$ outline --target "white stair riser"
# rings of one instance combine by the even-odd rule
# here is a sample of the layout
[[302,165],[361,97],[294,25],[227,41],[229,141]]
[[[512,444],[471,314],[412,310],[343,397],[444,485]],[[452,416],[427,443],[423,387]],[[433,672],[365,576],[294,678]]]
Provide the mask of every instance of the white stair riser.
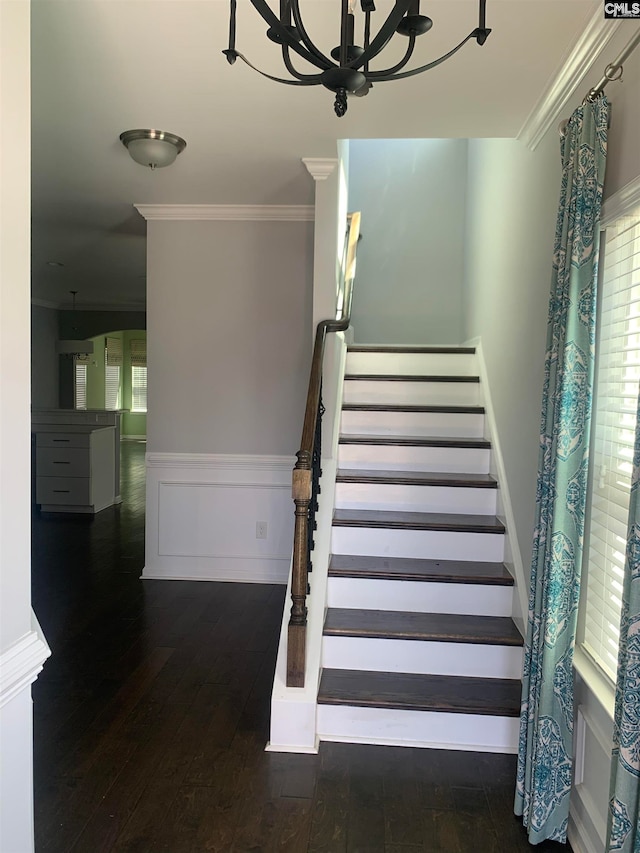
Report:
[[348,352],[346,362],[346,374],[373,375],[379,374],[392,375],[475,375],[477,370],[475,354],[463,353],[422,353]]
[[322,660],[324,668],[371,671],[515,679],[521,679],[523,656],[521,647],[465,643],[437,642],[432,641],[334,636],[323,636]]
[[404,611],[495,616],[512,616],[512,586],[411,581],[359,578],[346,578],[330,577],[328,581],[328,591],[327,606],[334,608],[359,609],[384,609],[390,611]]
[[342,411],[341,424],[341,433],[348,434],[447,437],[482,438],[484,434],[484,415],[471,413],[422,412],[352,411]]
[[400,484],[360,483],[350,483],[338,482],[336,486],[335,506],[339,508],[352,509],[365,509],[447,513],[458,513],[494,515],[496,511],[497,489],[432,486],[419,486]]
[[504,535],[496,533],[475,533],[443,531],[345,527],[334,527],[332,533],[332,554],[356,554],[364,556],[380,556],[472,561],[502,562],[504,558]]
[[364,708],[344,706],[318,705],[317,728],[320,740],[359,743],[373,743],[400,746],[477,751],[516,754],[519,734],[519,719],[512,717],[401,710],[382,708]]
[[405,470],[458,473],[489,473],[490,450],[485,448],[429,447],[388,445],[340,444],[338,453],[339,467],[378,470]]
[[345,380],[343,403],[353,403],[399,405],[479,405],[479,382],[443,382],[359,380]]

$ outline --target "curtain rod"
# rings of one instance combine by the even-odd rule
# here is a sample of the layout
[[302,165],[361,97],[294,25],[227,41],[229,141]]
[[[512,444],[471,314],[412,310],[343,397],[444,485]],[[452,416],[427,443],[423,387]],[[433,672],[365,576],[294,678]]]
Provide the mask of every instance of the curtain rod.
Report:
[[594,101],[602,92],[607,84],[612,81],[621,80],[623,71],[623,64],[640,42],[640,28],[638,30],[625,47],[615,61],[606,66],[603,77],[600,80],[597,85],[590,89],[584,99],[583,103]]

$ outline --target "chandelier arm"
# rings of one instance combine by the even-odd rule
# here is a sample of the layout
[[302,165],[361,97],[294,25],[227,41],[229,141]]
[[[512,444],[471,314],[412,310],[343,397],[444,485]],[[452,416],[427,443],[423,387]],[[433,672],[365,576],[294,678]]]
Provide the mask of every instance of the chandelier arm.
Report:
[[395,0],[395,4],[389,15],[381,27],[379,31],[359,58],[352,61],[347,67],[356,70],[366,64],[380,52],[388,43],[395,32],[398,25],[410,7],[412,0]]
[[[310,63],[324,70],[332,64],[329,60],[320,53],[311,42],[307,43],[305,38],[305,47],[301,46],[286,28],[282,26],[278,18],[273,12],[265,0],[249,0],[256,10],[267,24],[280,36],[282,43],[287,45]],[[300,31],[301,36],[304,34]]]
[[[431,69],[442,63],[459,51],[469,40],[476,37],[476,29],[466,37],[466,38],[450,51],[439,58],[429,63],[411,70],[398,73],[390,74],[387,76],[376,76],[376,72],[370,72],[368,77],[371,81],[384,82],[391,80],[404,79],[418,74]],[[382,75],[386,72],[377,72]]]
[[[394,66],[384,70],[376,71],[370,71],[366,73],[367,79],[371,81],[384,78],[388,75],[396,73],[402,69],[408,62],[410,60],[414,50],[416,38],[415,34],[409,37],[409,44],[406,52],[403,58]],[[381,74],[381,77],[376,76]]]
[[318,75],[311,75],[303,74],[297,71],[291,60],[288,45],[282,44],[282,55],[284,64],[289,73],[299,81],[314,81],[309,83],[309,85],[314,85],[317,81]]
[[306,86],[319,85],[321,82],[321,75],[309,75],[307,79],[302,80],[298,79],[294,80],[289,80],[271,75],[261,70],[254,65],[241,53],[235,51],[235,56],[240,59],[248,66],[262,76],[272,81],[294,86]]
[[321,63],[320,67],[327,69],[334,65],[330,58],[324,55],[316,46],[312,41],[307,32],[301,17],[298,0],[291,0],[291,10],[295,26],[298,31],[307,50],[315,56],[318,61],[315,64]]

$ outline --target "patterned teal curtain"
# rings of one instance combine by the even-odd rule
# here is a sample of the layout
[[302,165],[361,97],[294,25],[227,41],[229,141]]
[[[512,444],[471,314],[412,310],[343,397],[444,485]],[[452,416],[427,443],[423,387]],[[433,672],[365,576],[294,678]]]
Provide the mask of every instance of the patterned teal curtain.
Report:
[[610,811],[607,834],[606,853],[638,853],[640,849],[640,816],[639,812],[640,792],[640,485],[640,402],[639,398],[636,426],[624,579],[621,618],[614,726]]
[[548,839],[566,842],[572,771],[573,691],[573,651],[579,594],[594,361],[598,226],[606,157],[608,102],[602,97],[575,110],[562,137],[562,180],[554,252],[543,391],[536,509],[520,723],[520,735],[515,813],[522,816],[532,844]]

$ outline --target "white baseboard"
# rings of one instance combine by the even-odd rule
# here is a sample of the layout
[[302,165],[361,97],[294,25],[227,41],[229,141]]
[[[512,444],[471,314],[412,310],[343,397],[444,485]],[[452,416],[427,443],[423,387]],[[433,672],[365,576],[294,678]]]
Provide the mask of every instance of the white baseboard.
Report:
[[491,461],[490,472],[498,479],[498,516],[503,518],[506,527],[505,540],[505,563],[514,577],[516,592],[514,603],[513,619],[520,632],[525,636],[528,607],[528,586],[526,582],[521,550],[517,539],[515,520],[513,513],[509,489],[491,396],[490,385],[480,337],[465,343],[475,347],[480,381],[480,386],[485,412],[485,435],[491,442]]
[[121,434],[121,440],[133,440],[146,441],[146,434],[137,435],[135,434]]
[[[574,809],[570,810],[568,828],[567,833],[568,839],[574,853],[602,853],[604,841],[604,838],[598,843],[594,843],[585,823]],[[571,797],[575,796],[575,788]]]
[[[169,579],[287,583],[292,547],[294,509],[291,497],[291,474],[294,462],[293,457],[242,455],[147,453],[146,565],[142,577],[146,579]],[[267,537],[259,540],[256,535],[259,522],[267,525]]]

